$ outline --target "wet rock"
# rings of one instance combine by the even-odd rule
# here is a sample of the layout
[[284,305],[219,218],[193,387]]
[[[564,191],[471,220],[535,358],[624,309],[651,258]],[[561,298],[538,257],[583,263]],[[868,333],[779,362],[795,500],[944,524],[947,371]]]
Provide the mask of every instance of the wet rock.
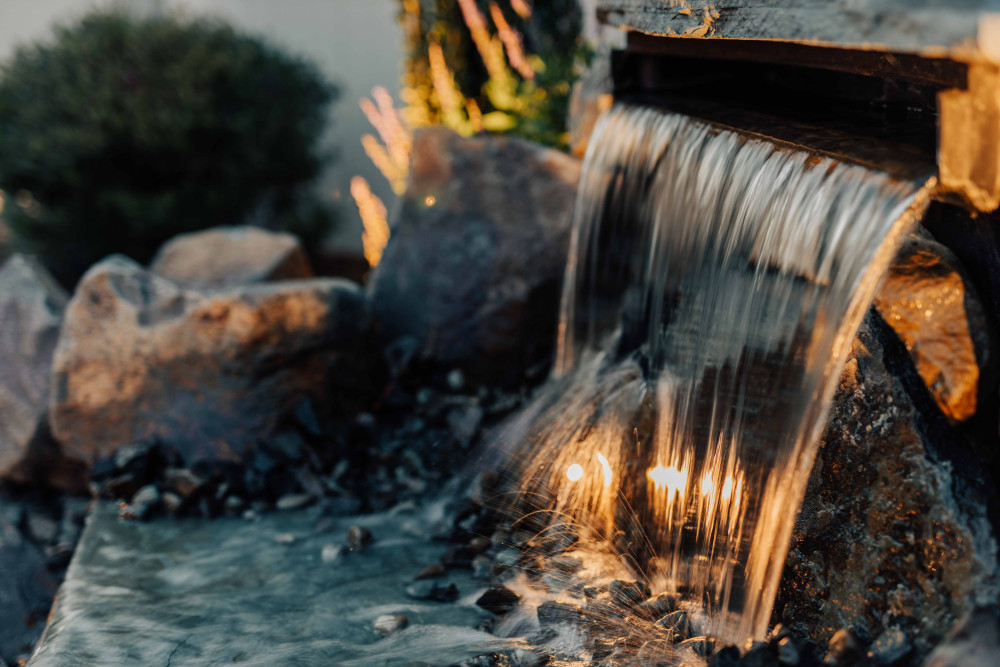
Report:
[[906,634],[898,626],[885,629],[875,640],[870,647],[868,654],[877,664],[888,667],[901,664],[909,657],[913,650],[913,646]]
[[423,580],[412,583],[406,587],[405,592],[409,597],[420,600],[428,600],[440,602],[453,602],[459,598],[459,592],[457,586],[452,582],[441,583],[429,580]]
[[250,226],[233,226],[216,228],[179,235],[161,247],[150,266],[152,272],[182,286],[201,290],[225,288],[254,283],[284,280],[308,279],[314,275],[302,245],[295,236]]
[[[365,306],[359,288],[345,281],[331,279],[251,285],[209,295],[184,289],[146,271],[125,257],[113,256],[93,267],[82,279],[67,310],[53,365],[54,386],[51,407],[52,431],[67,455],[89,463],[128,443],[155,441],[191,462],[200,459],[248,460],[283,432],[283,424],[305,397],[311,399],[319,413],[335,415],[354,410],[367,391],[357,382],[370,374],[360,371]],[[268,450],[272,457],[282,453]]]
[[[29,652],[42,633],[48,611],[51,605],[56,588],[56,583],[49,574],[43,554],[32,544],[21,536],[16,526],[8,522],[4,512],[0,511],[0,659],[16,665],[22,653]],[[0,509],[7,502],[0,497]]]
[[578,161],[560,152],[508,137],[463,138],[443,128],[426,128],[414,137],[409,186],[402,200],[389,244],[371,282],[371,297],[385,344],[405,337],[415,340],[422,356],[446,368],[461,370],[467,381],[518,381],[525,371],[552,353],[560,291],[567,253],[571,214],[579,172]]
[[310,494],[289,494],[283,496],[276,501],[275,506],[277,510],[285,511],[289,510],[300,509],[309,505],[315,502],[315,497]]
[[708,661],[708,667],[736,667],[740,664],[741,655],[739,649],[734,646],[726,646],[715,652]]
[[323,547],[321,551],[321,558],[322,562],[327,564],[335,562],[345,556],[347,552],[344,546],[328,544]]
[[454,437],[460,442],[469,442],[478,431],[483,418],[483,409],[477,405],[468,405],[450,410],[447,415],[447,420],[448,426]]
[[385,614],[376,618],[373,624],[374,631],[383,635],[388,635],[406,628],[409,624],[409,618],[402,614]]
[[654,597],[639,603],[633,610],[642,617],[652,620],[658,619],[669,614],[677,609],[677,600],[675,596],[669,593],[662,593]]
[[609,584],[609,592],[612,599],[622,606],[630,607],[636,605],[650,597],[650,589],[644,582],[636,581],[614,580]]
[[59,524],[50,516],[40,511],[27,511],[25,521],[28,532],[32,539],[39,543],[46,544],[54,541],[59,533]]
[[537,607],[537,615],[539,623],[544,626],[565,623],[579,623],[582,617],[580,608],[571,604],[555,601],[545,601]]
[[446,573],[446,568],[440,563],[433,563],[424,568],[415,576],[415,580],[420,580],[433,578],[441,576]]
[[848,627],[877,638],[899,618],[906,618],[917,661],[926,655],[956,619],[978,603],[997,598],[996,544],[985,508],[991,482],[963,436],[954,431],[935,407],[906,350],[876,312],[868,312],[844,370],[798,518],[775,605],[775,616],[800,636],[808,636],[820,643],[827,643],[836,629]]
[[701,636],[685,640],[676,645],[679,650],[689,650],[693,652],[697,655],[704,658],[710,656],[714,649],[715,641],[712,637],[705,636]]
[[[162,494],[161,500],[167,513],[173,515],[178,513],[184,505],[184,501],[182,497],[174,492],[167,491]],[[240,511],[242,507],[242,501],[240,507],[231,509],[227,502],[226,509],[227,513],[234,514]]]
[[689,615],[684,611],[675,611],[657,620],[655,624],[659,627],[670,632],[680,639],[688,639],[693,633],[693,627]]
[[762,643],[752,647],[744,654],[739,663],[739,667],[779,667],[780,664],[776,653],[773,647],[767,644]]
[[349,528],[346,537],[346,544],[351,549],[365,549],[373,543],[374,538],[370,530],[362,526],[354,525]]
[[944,246],[923,235],[914,234],[907,239],[890,268],[875,303],[876,309],[904,343],[920,375],[941,411],[953,422],[965,421],[976,413],[981,369],[988,365],[991,345],[985,312],[974,287],[954,254]]
[[168,468],[164,473],[163,487],[172,491],[182,498],[188,498],[194,495],[204,484],[204,480],[187,469],[172,468]]
[[471,565],[474,576],[481,578],[486,578],[489,576],[493,563],[492,559],[488,555],[480,554],[473,559]]
[[487,590],[476,602],[477,605],[490,612],[498,615],[506,613],[517,606],[520,600],[520,596],[505,587],[495,587]]
[[791,667],[819,667],[820,663],[816,655],[816,647],[808,640],[790,636],[785,636],[777,640],[775,644],[779,665]]
[[84,480],[81,469],[68,469],[59,459],[58,449],[49,434],[47,413],[52,360],[68,296],[44,268],[32,258],[14,254],[0,269],[0,317],[4,323],[0,331],[0,468],[0,477],[24,484],[40,481],[54,483],[65,490],[76,491],[83,488]]
[[976,607],[959,621],[946,638],[929,656],[924,667],[994,667],[1000,655],[1000,609],[995,605]]
[[121,517],[129,519],[136,519],[140,520],[148,518],[159,506],[161,499],[161,495],[159,489],[154,485],[146,485],[139,489],[128,504],[123,506],[121,510]]

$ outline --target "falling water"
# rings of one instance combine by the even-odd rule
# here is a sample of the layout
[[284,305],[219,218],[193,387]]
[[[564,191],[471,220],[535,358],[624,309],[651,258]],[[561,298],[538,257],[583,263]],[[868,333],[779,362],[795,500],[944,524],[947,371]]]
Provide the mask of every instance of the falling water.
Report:
[[553,379],[529,415],[509,464],[520,473],[519,505],[582,527],[625,559],[657,588],[681,594],[705,610],[709,632],[733,642],[765,633],[790,537],[829,405],[854,333],[900,240],[922,210],[930,184],[902,182],[878,172],[739,135],[684,116],[619,105],[601,118],[584,161],[563,296],[557,363]]

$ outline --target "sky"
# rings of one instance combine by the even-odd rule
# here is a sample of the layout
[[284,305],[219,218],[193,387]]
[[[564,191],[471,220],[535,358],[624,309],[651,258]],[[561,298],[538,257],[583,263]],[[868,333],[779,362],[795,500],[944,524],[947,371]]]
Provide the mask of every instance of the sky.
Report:
[[[361,134],[373,131],[357,105],[361,97],[369,94],[374,85],[383,85],[397,98],[403,54],[402,35],[396,23],[397,0],[127,0],[126,4],[144,8],[159,6],[166,9],[218,16],[251,33],[263,36],[273,43],[314,61],[327,77],[339,85],[341,96],[331,109],[331,126],[325,139],[326,145],[335,148],[339,157],[324,174],[319,185],[323,194],[335,200],[341,213],[341,223],[332,241],[338,248],[360,251],[361,221],[349,193],[349,179],[356,174],[363,175],[391,211],[395,199],[386,181],[365,155],[360,143]],[[10,57],[18,44],[49,38],[54,23],[71,21],[95,6],[107,6],[110,0],[0,0],[0,62]]]

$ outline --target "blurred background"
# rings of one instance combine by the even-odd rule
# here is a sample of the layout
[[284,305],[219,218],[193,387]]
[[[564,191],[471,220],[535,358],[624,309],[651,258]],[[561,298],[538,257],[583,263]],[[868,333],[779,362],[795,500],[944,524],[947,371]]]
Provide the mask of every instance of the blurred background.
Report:
[[465,136],[484,131],[511,133],[551,146],[566,147],[565,118],[572,83],[589,59],[583,10],[577,0],[19,0],[4,0],[0,42],[0,184],[3,201],[0,255],[21,251],[36,255],[65,287],[71,287],[89,266],[110,253],[121,252],[145,264],[167,239],[179,233],[220,225],[249,224],[290,231],[302,238],[318,272],[362,279],[387,242],[396,197],[404,190],[412,131],[426,125],[443,124]]

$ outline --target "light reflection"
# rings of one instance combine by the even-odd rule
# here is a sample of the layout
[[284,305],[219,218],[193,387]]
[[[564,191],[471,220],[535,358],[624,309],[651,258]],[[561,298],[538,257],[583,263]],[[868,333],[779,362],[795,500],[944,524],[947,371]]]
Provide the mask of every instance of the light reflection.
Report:
[[672,466],[668,467],[659,464],[646,473],[658,490],[666,488],[669,500],[675,494],[684,495],[687,484],[687,472],[685,469]]
[[583,476],[584,472],[582,466],[578,464],[574,463],[568,467],[566,474],[567,478],[572,482],[576,482],[580,480]]
[[606,488],[610,487],[613,479],[613,471],[607,458],[602,453],[598,452],[596,456],[602,467],[604,482],[604,487]]

